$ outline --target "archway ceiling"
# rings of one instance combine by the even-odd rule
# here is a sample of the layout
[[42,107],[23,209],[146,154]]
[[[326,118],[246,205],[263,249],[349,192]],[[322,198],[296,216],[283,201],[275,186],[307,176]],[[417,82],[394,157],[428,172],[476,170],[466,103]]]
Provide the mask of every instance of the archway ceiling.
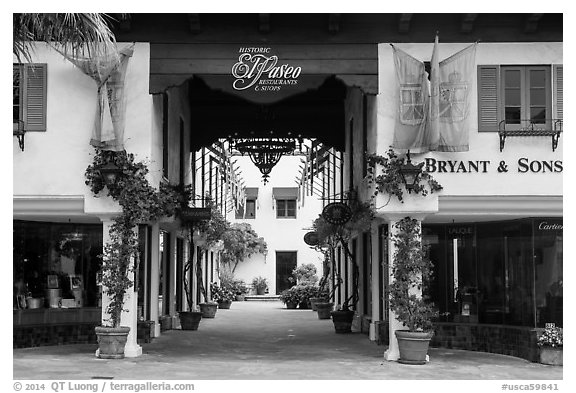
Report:
[[211,76],[204,79],[200,76],[195,76],[188,82],[191,117],[191,133],[191,150],[194,151],[203,146],[209,146],[220,138],[237,137],[289,137],[316,138],[327,145],[343,151],[345,126],[344,107],[344,99],[346,95],[346,86],[333,76],[317,76],[309,79],[307,87],[303,92],[284,96],[279,100],[274,99],[270,102],[254,102],[252,92],[245,96],[241,94],[210,87],[208,83],[214,86],[224,83],[228,78],[222,75],[222,81],[217,81],[218,76]]

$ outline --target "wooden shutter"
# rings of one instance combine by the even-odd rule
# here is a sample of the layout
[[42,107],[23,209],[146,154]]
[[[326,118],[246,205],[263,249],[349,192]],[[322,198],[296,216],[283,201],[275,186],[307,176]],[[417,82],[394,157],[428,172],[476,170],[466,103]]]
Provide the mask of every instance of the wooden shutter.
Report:
[[47,64],[25,64],[24,68],[23,109],[23,118],[26,131],[46,131],[47,89]]
[[478,65],[478,113],[479,131],[498,131],[498,126],[501,119],[500,99],[499,95],[500,89],[500,66],[496,65]]
[[563,65],[555,65],[553,68],[553,99],[554,111],[553,111],[555,119],[563,119]]

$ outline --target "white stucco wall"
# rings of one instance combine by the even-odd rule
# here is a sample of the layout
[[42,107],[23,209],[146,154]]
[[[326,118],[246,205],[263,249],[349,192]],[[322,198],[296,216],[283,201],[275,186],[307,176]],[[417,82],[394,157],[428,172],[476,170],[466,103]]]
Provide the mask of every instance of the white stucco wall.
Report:
[[[504,150],[500,153],[498,132],[478,132],[478,99],[475,75],[470,105],[472,120],[469,135],[470,150],[466,152],[437,152],[412,155],[413,161],[421,162],[428,157],[439,160],[490,161],[487,173],[434,173],[433,176],[445,187],[440,196],[511,195],[539,195],[558,196],[562,195],[562,173],[544,173],[518,173],[518,160],[525,157],[529,161],[562,161],[564,134],[560,137],[557,149],[553,153],[550,137],[518,137],[506,139]],[[476,57],[476,65],[500,64],[505,65],[551,65],[563,63],[563,54],[562,43],[478,43]],[[377,122],[378,134],[377,138],[378,154],[385,154],[392,142],[396,105],[394,101],[394,92],[395,76],[392,49],[389,43],[379,44],[379,86]],[[433,44],[407,44],[403,43],[394,45],[422,61],[429,61],[432,53]],[[469,45],[439,42],[439,57],[441,61]],[[499,173],[497,169],[501,161],[505,161],[508,166],[508,173]]]
[[[33,57],[34,62],[47,64],[47,132],[28,132],[25,137],[25,150],[21,152],[15,137],[13,141],[13,195],[18,196],[48,197],[53,196],[85,196],[85,213],[98,213],[117,209],[109,198],[94,198],[84,182],[84,171],[91,162],[94,149],[89,143],[94,120],[97,94],[95,82],[58,53],[44,44],[38,44]],[[126,79],[126,112],[125,145],[127,151],[136,154],[136,160],[143,160],[149,163],[151,159],[152,133],[152,96],[148,94],[149,76],[149,44],[138,43],[128,64]]]
[[232,222],[248,222],[259,235],[267,241],[268,253],[265,259],[262,254],[253,255],[249,260],[241,262],[236,269],[235,277],[245,280],[247,284],[251,284],[253,277],[262,276],[268,278],[270,294],[276,294],[276,251],[297,251],[297,265],[311,263],[315,264],[319,278],[322,276],[322,264],[323,256],[305,244],[303,240],[304,234],[310,230],[313,220],[322,212],[322,201],[315,196],[307,196],[297,203],[296,219],[285,218],[277,219],[272,192],[273,187],[297,187],[295,180],[298,174],[301,156],[284,156],[272,171],[268,182],[265,186],[261,180],[261,174],[248,157],[234,157],[238,162],[246,187],[258,187],[259,191],[256,206],[256,219],[236,220],[233,214],[227,218]]

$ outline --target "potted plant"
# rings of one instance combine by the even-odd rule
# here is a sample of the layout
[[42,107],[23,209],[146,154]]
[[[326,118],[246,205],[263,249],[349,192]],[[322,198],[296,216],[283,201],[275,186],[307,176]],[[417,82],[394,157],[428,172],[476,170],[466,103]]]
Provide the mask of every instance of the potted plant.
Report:
[[[134,161],[134,155],[125,151],[117,152],[97,149],[93,161],[85,171],[86,184],[95,195],[107,188],[108,195],[121,206],[121,213],[115,217],[109,231],[110,240],[105,244],[102,258],[101,279],[100,283],[109,300],[106,309],[109,318],[103,320],[103,325],[94,328],[99,342],[98,357],[103,358],[119,359],[124,357],[124,349],[130,328],[121,325],[121,314],[124,308],[124,298],[127,291],[132,288],[137,279],[139,259],[139,245],[135,229],[139,223],[154,221],[163,216],[168,217],[174,215],[179,203],[177,193],[161,184],[159,190],[151,186],[147,179],[148,169],[144,163]],[[114,166],[118,175],[115,182],[106,183],[100,169],[107,166]]]
[[[358,288],[359,286],[359,268],[355,257],[350,250],[349,243],[354,233],[364,231],[370,228],[372,219],[374,218],[374,208],[368,203],[360,201],[356,198],[354,191],[350,191],[345,194],[345,199],[348,203],[350,209],[351,217],[347,222],[340,224],[329,223],[321,214],[313,223],[313,227],[318,239],[318,246],[320,249],[325,248],[325,251],[333,267],[335,265],[334,256],[334,250],[340,244],[347,258],[352,261],[352,291],[350,295],[342,304],[337,306],[335,310],[331,312],[331,316],[334,323],[336,333],[350,333],[357,303],[359,298]],[[342,281],[339,276],[337,280],[337,285],[333,287],[329,298],[331,298]],[[325,276],[322,281],[324,283],[327,281]],[[335,275],[334,269],[331,269],[333,275]]]
[[285,304],[287,309],[296,309],[297,306],[300,301],[299,295],[297,290],[295,286],[285,290],[280,294],[280,300]]
[[235,295],[235,300],[238,301],[244,301],[246,293],[248,293],[248,288],[243,280],[233,280],[232,285],[232,289]]
[[319,320],[320,319],[330,319],[331,317],[331,313],[333,310],[334,303],[333,302],[323,301],[325,302],[320,302],[316,303],[316,307]]
[[218,303],[218,308],[223,309],[229,309],[233,300],[235,299],[235,295],[233,291],[223,286],[220,286],[215,282],[211,284],[211,288],[212,298]]
[[316,285],[306,284],[304,285],[297,285],[293,287],[297,293],[299,302],[297,306],[301,309],[311,309],[311,299],[314,298],[320,299],[319,296],[320,292],[319,291],[319,287]]
[[[317,286],[318,279],[316,266],[311,263],[307,264],[303,264],[295,268],[292,272],[293,277],[292,281],[295,281],[297,285],[310,287],[309,291],[303,294],[303,298],[300,304],[304,306],[300,308],[309,308],[305,305],[309,305],[312,311],[316,311],[316,303],[329,300],[327,298],[320,295],[318,287]],[[318,288],[316,291],[313,291],[312,288]],[[311,292],[318,292],[319,293],[313,293]]]
[[[187,313],[192,313],[195,319],[201,319],[194,313],[199,313],[202,318],[214,318],[218,307],[218,303],[211,300],[204,284],[201,263],[203,253],[210,249],[216,249],[221,243],[221,238],[224,232],[228,230],[230,226],[229,222],[225,219],[218,209],[216,205],[208,195],[203,198],[203,205],[210,209],[210,219],[191,219],[184,213],[189,209],[189,205],[192,199],[192,190],[189,185],[179,192],[182,196],[176,214],[182,225],[187,229],[188,235],[191,245],[191,252],[189,258],[184,267],[184,273],[182,276],[189,311],[181,311],[180,314],[185,315],[185,319],[190,317]],[[198,304],[199,311],[193,311],[195,307],[192,300],[192,290],[190,272],[195,270],[197,282],[201,292],[204,296],[205,302]],[[197,246],[200,251],[196,259],[197,261],[196,269],[194,269],[194,255]]]
[[408,330],[397,330],[395,334],[398,341],[400,356],[399,362],[407,364],[425,364],[430,340],[433,336],[432,323],[433,319],[438,317],[438,313],[433,303],[429,302],[425,295],[417,296],[415,292],[423,289],[424,284],[432,277],[432,264],[421,244],[421,230],[418,221],[409,217],[407,217],[394,224],[398,231],[392,239],[396,249],[393,256],[392,274],[395,280],[389,285],[390,297],[390,307],[398,319]]
[[267,280],[266,278],[261,276],[256,276],[252,281],[252,286],[255,290],[257,295],[264,295],[268,286]]
[[547,324],[547,325],[543,332],[538,336],[537,343],[540,348],[540,363],[550,365],[563,365],[563,329],[556,327],[552,324]]

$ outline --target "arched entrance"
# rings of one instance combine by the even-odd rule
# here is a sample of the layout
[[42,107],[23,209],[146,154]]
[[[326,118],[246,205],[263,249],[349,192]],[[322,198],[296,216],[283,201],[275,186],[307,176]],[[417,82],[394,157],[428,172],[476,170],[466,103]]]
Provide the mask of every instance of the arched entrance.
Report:
[[[309,248],[302,241],[301,228],[309,227],[326,202],[344,190],[344,180],[354,177],[351,169],[344,173],[344,159],[348,165],[354,160],[353,155],[367,150],[368,106],[374,102],[377,89],[377,52],[375,44],[354,45],[349,43],[324,46],[304,41],[298,43],[257,45],[231,44],[150,43],[150,91],[161,104],[169,146],[170,137],[180,141],[177,155],[191,154],[191,172],[195,174],[191,180],[202,200],[207,193],[220,200],[225,211],[231,206],[216,189],[222,186],[220,160],[226,160],[227,141],[238,138],[291,137],[310,141],[310,162],[302,164],[296,186],[292,178],[285,184],[272,186],[271,196],[264,200],[264,195],[242,202],[244,211],[250,201],[258,205],[265,200],[270,204],[270,212],[285,232],[290,218],[302,219],[302,214],[293,214],[289,208],[291,198],[298,198],[298,210],[304,205],[304,194],[308,194],[305,207],[309,209],[313,197],[319,204],[310,219],[285,236],[300,239],[301,247]],[[310,258],[292,246],[279,246],[272,249],[259,268],[270,275],[269,294],[278,294],[286,284],[286,268],[280,261],[289,253],[299,266]],[[250,88],[238,88],[238,74],[233,72],[235,65],[243,61],[258,67],[258,62],[250,63],[242,57],[246,54],[274,60],[278,67],[286,66],[299,70],[284,78],[262,64],[266,72],[246,77],[248,83],[256,81]],[[199,262],[206,288],[214,275],[215,254],[207,252]],[[358,258],[362,255],[365,260],[362,267],[363,299],[370,297],[367,245],[358,248]],[[350,261],[343,257],[337,267],[343,278],[351,272]],[[337,296],[340,303],[349,296],[352,290],[345,284]],[[172,135],[169,129],[175,127],[171,117],[181,118],[179,135]],[[177,307],[165,307],[163,311],[166,317],[177,323],[174,317]],[[192,290],[198,303],[205,298],[196,285]],[[156,295],[153,290],[146,297],[152,306]],[[372,307],[366,302],[363,312],[368,314]],[[282,218],[278,211],[280,206],[286,210]],[[322,276],[322,262],[318,266],[318,275]],[[174,303],[184,305],[179,297]],[[255,215],[261,218],[263,209]],[[258,183],[244,186],[258,187]],[[293,195],[289,189],[298,189]],[[180,289],[175,296],[182,297]],[[204,158],[207,153],[214,158]]]

